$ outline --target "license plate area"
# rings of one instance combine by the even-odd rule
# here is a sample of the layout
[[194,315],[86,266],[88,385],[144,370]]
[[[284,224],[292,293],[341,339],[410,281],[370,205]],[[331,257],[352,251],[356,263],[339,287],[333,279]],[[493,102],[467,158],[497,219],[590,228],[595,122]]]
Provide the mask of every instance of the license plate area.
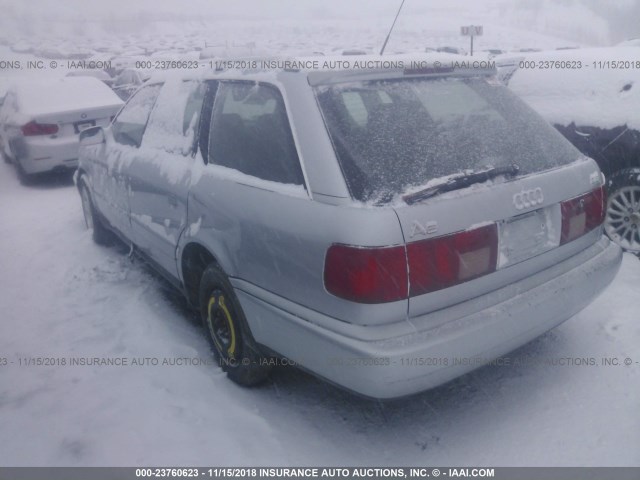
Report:
[[508,219],[498,223],[499,240],[498,259],[498,268],[518,263],[541,254],[558,246],[560,242],[560,210],[554,205]]
[[96,125],[96,124],[95,120],[85,120],[77,122],[73,123],[74,127],[75,133],[78,134],[82,132],[82,131],[92,127]]

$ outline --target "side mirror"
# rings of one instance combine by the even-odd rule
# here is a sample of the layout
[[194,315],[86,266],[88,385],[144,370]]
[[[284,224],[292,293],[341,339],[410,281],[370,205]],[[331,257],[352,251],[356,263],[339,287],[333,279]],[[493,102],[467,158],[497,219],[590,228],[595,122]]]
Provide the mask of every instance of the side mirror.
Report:
[[103,128],[104,127],[96,126],[83,130],[80,134],[79,140],[80,142],[80,146],[89,146],[101,144],[105,142],[105,134]]

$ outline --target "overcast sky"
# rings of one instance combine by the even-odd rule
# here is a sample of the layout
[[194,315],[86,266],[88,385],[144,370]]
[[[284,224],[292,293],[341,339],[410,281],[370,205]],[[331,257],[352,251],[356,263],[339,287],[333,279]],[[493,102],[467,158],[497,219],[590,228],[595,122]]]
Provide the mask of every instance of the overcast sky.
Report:
[[[391,22],[401,0],[141,0],[0,0],[0,26],[11,32],[26,22],[41,22],[75,23],[91,20],[125,24],[133,19],[137,21],[137,28],[143,28],[138,19],[178,21],[182,20],[205,19],[289,20],[300,21],[301,26],[310,21],[333,19],[366,19]],[[402,16],[416,18],[421,16],[428,17],[430,13],[448,11],[466,21],[475,17],[490,15],[494,22],[506,24],[523,19],[530,19],[531,28],[538,31],[547,29],[556,34],[563,29],[563,22],[567,25],[568,39],[571,35],[587,36],[590,28],[597,30],[592,43],[606,42],[605,36],[612,42],[632,37],[640,37],[640,0],[406,0]]]

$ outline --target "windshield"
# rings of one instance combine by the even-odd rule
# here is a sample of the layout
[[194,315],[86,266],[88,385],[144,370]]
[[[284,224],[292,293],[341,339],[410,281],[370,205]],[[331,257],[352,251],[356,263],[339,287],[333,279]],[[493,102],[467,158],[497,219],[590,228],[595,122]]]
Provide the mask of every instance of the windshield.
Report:
[[479,77],[465,78],[448,77],[435,79],[416,78],[361,82],[317,87],[316,93],[326,124],[352,196],[360,201],[384,201],[413,187],[424,185],[430,180],[465,171],[517,164],[522,175],[548,169],[575,161],[581,154],[552,127],[504,87],[491,84]]

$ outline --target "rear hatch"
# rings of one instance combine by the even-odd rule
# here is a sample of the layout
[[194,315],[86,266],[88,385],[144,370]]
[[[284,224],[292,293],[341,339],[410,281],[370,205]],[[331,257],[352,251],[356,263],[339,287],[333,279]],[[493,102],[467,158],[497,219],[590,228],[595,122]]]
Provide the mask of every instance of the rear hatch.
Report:
[[551,266],[577,253],[600,238],[603,209],[602,178],[595,163],[589,159],[582,159],[567,166],[521,177],[513,180],[497,179],[439,195],[416,204],[395,207],[405,238],[409,271],[410,296],[409,313],[413,317],[470,299],[522,279]]
[[505,88],[485,75],[407,77],[317,86],[316,94],[352,197],[369,205],[392,207],[397,214],[405,240],[408,268],[409,316],[413,317],[473,298],[519,280],[572,256],[600,238],[603,209],[602,175],[594,161],[584,157],[554,129]]

